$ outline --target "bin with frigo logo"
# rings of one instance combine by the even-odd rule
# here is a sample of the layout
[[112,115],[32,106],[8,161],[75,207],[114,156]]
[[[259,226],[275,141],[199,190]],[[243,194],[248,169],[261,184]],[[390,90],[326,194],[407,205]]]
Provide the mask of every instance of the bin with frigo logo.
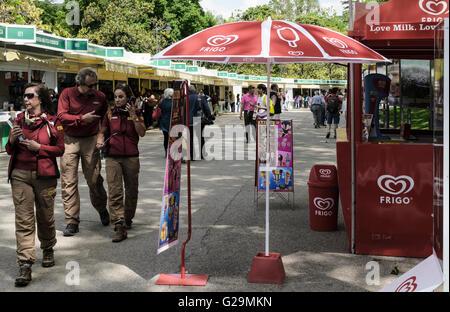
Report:
[[337,170],[334,165],[314,165],[311,170],[308,183],[309,191],[310,226],[312,230],[319,231],[333,231],[337,230],[338,207],[339,199]]

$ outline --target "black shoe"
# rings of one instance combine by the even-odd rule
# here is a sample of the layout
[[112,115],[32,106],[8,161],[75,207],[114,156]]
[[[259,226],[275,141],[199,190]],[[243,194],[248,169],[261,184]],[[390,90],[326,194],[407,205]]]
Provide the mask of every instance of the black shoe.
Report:
[[27,263],[21,263],[23,264],[19,264],[19,273],[15,281],[15,287],[23,287],[27,286],[32,279],[31,275],[32,271],[31,268],[31,264]]
[[44,249],[43,252],[42,267],[51,267],[55,265],[54,254],[53,248],[48,248],[50,249]]
[[326,135],[326,139],[329,139],[330,137],[330,133],[329,131]]
[[74,236],[74,234],[79,232],[78,224],[68,224],[66,228],[63,232],[63,235],[66,236]]
[[133,221],[132,223],[132,220],[125,220],[125,224],[124,226],[126,230],[131,229]]
[[109,225],[110,221],[110,216],[107,210],[106,209],[98,214],[100,214],[100,216],[101,222],[103,226],[105,226]]

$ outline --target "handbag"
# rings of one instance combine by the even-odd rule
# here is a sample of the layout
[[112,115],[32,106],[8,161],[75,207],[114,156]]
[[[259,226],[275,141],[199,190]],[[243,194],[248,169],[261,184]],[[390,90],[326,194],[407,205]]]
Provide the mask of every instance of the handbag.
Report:
[[155,108],[152,114],[152,119],[157,121],[161,118],[162,114],[162,110],[160,106],[162,101],[161,100]]

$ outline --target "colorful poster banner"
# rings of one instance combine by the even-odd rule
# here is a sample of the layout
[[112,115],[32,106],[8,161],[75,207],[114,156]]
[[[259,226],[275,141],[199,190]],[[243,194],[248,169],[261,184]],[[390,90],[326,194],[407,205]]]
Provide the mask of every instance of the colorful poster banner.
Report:
[[[181,170],[181,164],[182,144],[175,144],[177,140],[182,137],[182,133],[173,128],[184,124],[184,114],[185,102],[187,91],[187,81],[174,81],[174,93],[172,99],[172,107],[169,136],[168,149],[165,172],[165,179],[162,200],[162,205],[160,221],[160,225],[157,254],[158,254],[178,244],[180,200]],[[183,127],[177,127],[182,131]]]
[[269,190],[272,192],[294,192],[293,173],[293,125],[292,120],[269,120],[269,140],[267,140],[267,135],[266,120],[258,120],[257,127],[257,171],[258,191],[266,191],[266,145],[269,141]]

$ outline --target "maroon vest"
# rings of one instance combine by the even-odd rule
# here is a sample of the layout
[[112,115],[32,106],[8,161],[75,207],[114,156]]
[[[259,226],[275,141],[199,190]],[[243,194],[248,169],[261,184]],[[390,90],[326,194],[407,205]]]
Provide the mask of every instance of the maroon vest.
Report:
[[[128,157],[135,156],[139,156],[138,144],[139,140],[139,136],[135,129],[134,121],[127,112],[118,112],[117,110],[113,110],[110,115],[109,113],[105,116],[106,125],[109,131],[109,135],[118,134],[112,136],[108,144],[106,152],[107,156],[122,156]],[[138,118],[141,118],[141,113],[136,111]],[[105,134],[105,140],[107,137]]]
[[[56,157],[62,156],[64,152],[64,146],[63,129],[61,124],[55,115],[49,115],[46,120],[42,122],[38,127],[32,129],[28,128],[25,122],[24,113],[22,113],[17,116],[15,123],[22,127],[25,138],[33,140],[41,144],[41,150],[30,157],[29,157],[23,161],[36,161],[37,179],[60,178],[60,173],[57,166]],[[8,178],[10,181],[12,171],[16,166],[18,160],[17,154],[21,152],[19,146],[19,140],[16,140],[15,144],[11,145],[8,140],[6,147],[7,152],[11,155],[8,171]],[[50,136],[49,135],[47,129],[47,125],[49,126]]]

